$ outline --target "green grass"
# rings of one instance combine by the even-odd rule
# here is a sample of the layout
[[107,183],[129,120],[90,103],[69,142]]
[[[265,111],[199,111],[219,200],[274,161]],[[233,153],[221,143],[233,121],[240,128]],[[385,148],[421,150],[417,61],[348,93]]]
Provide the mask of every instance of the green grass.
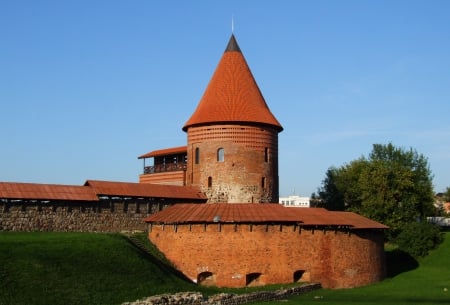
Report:
[[196,290],[197,286],[164,269],[161,263],[157,264],[144,253],[128,242],[126,238],[118,234],[55,233],[8,233],[0,232],[0,305],[16,304],[119,304],[125,301],[132,301],[146,296],[168,292]]
[[[22,233],[0,232],[0,305],[25,304],[29,305],[48,304],[119,304],[152,295],[171,292],[188,291],[200,291],[208,295],[222,291],[241,293],[264,289],[276,289],[280,286],[274,286],[261,288],[231,289],[204,288],[191,283],[174,271],[161,255],[148,241],[145,235],[139,236],[154,255],[143,253],[120,234],[54,233]],[[389,278],[380,283],[365,287],[341,290],[320,290],[301,296],[295,297],[282,303],[299,304],[416,304],[450,304],[450,291],[445,292],[444,288],[450,289],[450,233],[446,233],[445,242],[428,256],[418,262],[402,252],[392,248],[387,251]]]

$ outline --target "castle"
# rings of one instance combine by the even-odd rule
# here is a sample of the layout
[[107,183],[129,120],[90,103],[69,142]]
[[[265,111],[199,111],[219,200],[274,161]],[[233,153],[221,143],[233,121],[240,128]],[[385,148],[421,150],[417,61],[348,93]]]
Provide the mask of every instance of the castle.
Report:
[[[386,226],[351,212],[336,212],[313,208],[296,209],[279,205],[278,156],[278,133],[284,129],[271,112],[261,93],[233,34],[196,110],[181,129],[187,133],[187,145],[153,151],[138,157],[144,160],[144,170],[137,183],[87,180],[83,186],[52,185],[0,182],[0,229],[28,231],[101,231],[146,230],[151,240],[177,268],[193,281],[203,285],[215,285],[221,287],[238,287],[308,281],[319,282],[326,288],[345,288],[365,285],[382,280],[385,275],[383,236]],[[150,158],[154,164],[146,165]]]

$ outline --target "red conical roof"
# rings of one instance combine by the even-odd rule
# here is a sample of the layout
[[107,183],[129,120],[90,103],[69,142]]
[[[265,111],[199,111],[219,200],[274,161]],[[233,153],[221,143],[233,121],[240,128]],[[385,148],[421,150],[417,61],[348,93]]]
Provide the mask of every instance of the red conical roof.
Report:
[[184,131],[193,126],[216,123],[254,123],[270,125],[277,129],[279,132],[284,129],[271,112],[264,99],[240,49],[233,34],[232,35],[226,49],[204,94],[195,111],[183,127]]

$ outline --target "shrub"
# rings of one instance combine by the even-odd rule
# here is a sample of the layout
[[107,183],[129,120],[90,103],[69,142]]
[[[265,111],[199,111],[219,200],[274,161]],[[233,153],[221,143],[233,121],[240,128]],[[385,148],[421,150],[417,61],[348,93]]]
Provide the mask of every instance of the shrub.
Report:
[[441,233],[439,228],[435,225],[425,222],[412,222],[403,227],[403,229],[397,237],[395,241],[399,248],[400,249],[408,253],[412,256],[417,258],[426,256],[430,250],[435,248],[443,241],[443,237]]

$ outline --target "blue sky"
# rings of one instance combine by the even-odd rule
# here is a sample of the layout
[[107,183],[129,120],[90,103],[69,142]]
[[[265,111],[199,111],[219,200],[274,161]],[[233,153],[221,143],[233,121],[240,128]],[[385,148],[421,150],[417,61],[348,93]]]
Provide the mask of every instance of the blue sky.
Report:
[[106,1],[45,1],[1,0],[0,5],[0,100],[1,118],[0,181],[50,183],[79,185],[90,179],[137,182],[143,166],[137,156],[156,149],[185,145],[187,136],[181,129],[196,107],[222,55],[231,34],[231,20],[234,15],[234,35],[270,108],[285,129],[279,136],[280,195],[309,195],[318,189],[329,166],[340,166],[370,152],[374,143],[392,144],[408,149],[412,147],[427,158],[434,177],[435,192],[444,191],[450,184],[450,1],[381,1]]

